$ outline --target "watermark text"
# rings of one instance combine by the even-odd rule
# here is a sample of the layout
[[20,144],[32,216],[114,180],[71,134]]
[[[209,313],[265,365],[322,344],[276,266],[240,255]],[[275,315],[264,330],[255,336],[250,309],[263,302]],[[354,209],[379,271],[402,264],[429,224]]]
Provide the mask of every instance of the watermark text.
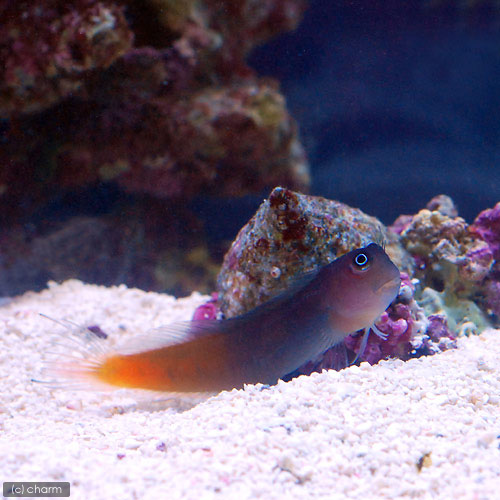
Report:
[[70,482],[3,482],[3,496],[7,498],[49,497],[70,497]]

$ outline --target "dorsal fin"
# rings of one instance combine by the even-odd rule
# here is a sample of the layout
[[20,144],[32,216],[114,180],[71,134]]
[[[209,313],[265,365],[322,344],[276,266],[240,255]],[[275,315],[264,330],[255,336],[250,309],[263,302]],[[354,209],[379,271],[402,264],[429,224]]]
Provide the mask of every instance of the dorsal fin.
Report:
[[121,354],[133,354],[146,351],[164,348],[192,341],[202,337],[219,333],[224,333],[226,330],[226,320],[197,320],[193,321],[183,321],[177,322],[150,330],[145,334],[137,336],[116,348],[117,352]]

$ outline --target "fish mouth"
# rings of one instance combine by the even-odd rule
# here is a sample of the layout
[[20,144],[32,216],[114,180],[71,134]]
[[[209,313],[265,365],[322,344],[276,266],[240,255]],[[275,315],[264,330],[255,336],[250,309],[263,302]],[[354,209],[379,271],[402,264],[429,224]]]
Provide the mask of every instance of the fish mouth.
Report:
[[377,288],[375,290],[376,293],[382,293],[390,291],[395,291],[393,290],[397,288],[399,290],[401,283],[401,279],[399,275],[398,276],[386,282]]

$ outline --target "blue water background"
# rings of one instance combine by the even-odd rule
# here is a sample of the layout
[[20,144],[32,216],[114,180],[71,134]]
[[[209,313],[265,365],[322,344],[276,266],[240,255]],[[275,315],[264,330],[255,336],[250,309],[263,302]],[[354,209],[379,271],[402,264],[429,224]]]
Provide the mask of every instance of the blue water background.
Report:
[[388,223],[401,213],[416,213],[431,197],[441,193],[449,194],[458,205],[460,214],[470,221],[479,211],[500,202],[500,6],[485,2],[477,2],[475,7],[461,9],[458,2],[445,2],[443,7],[426,7],[424,2],[358,2],[313,0],[299,28],[254,51],[249,62],[260,74],[273,76],[281,81],[290,112],[297,119],[312,169],[312,192],[356,206]]

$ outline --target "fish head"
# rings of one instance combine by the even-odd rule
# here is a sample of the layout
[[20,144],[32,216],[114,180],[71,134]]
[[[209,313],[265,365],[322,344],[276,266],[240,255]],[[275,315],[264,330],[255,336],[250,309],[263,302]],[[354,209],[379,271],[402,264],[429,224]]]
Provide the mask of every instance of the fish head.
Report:
[[330,272],[328,300],[332,327],[340,329],[348,334],[371,325],[376,319],[390,304],[397,296],[401,284],[400,272],[380,245],[373,243],[366,247],[354,250],[334,261]]

